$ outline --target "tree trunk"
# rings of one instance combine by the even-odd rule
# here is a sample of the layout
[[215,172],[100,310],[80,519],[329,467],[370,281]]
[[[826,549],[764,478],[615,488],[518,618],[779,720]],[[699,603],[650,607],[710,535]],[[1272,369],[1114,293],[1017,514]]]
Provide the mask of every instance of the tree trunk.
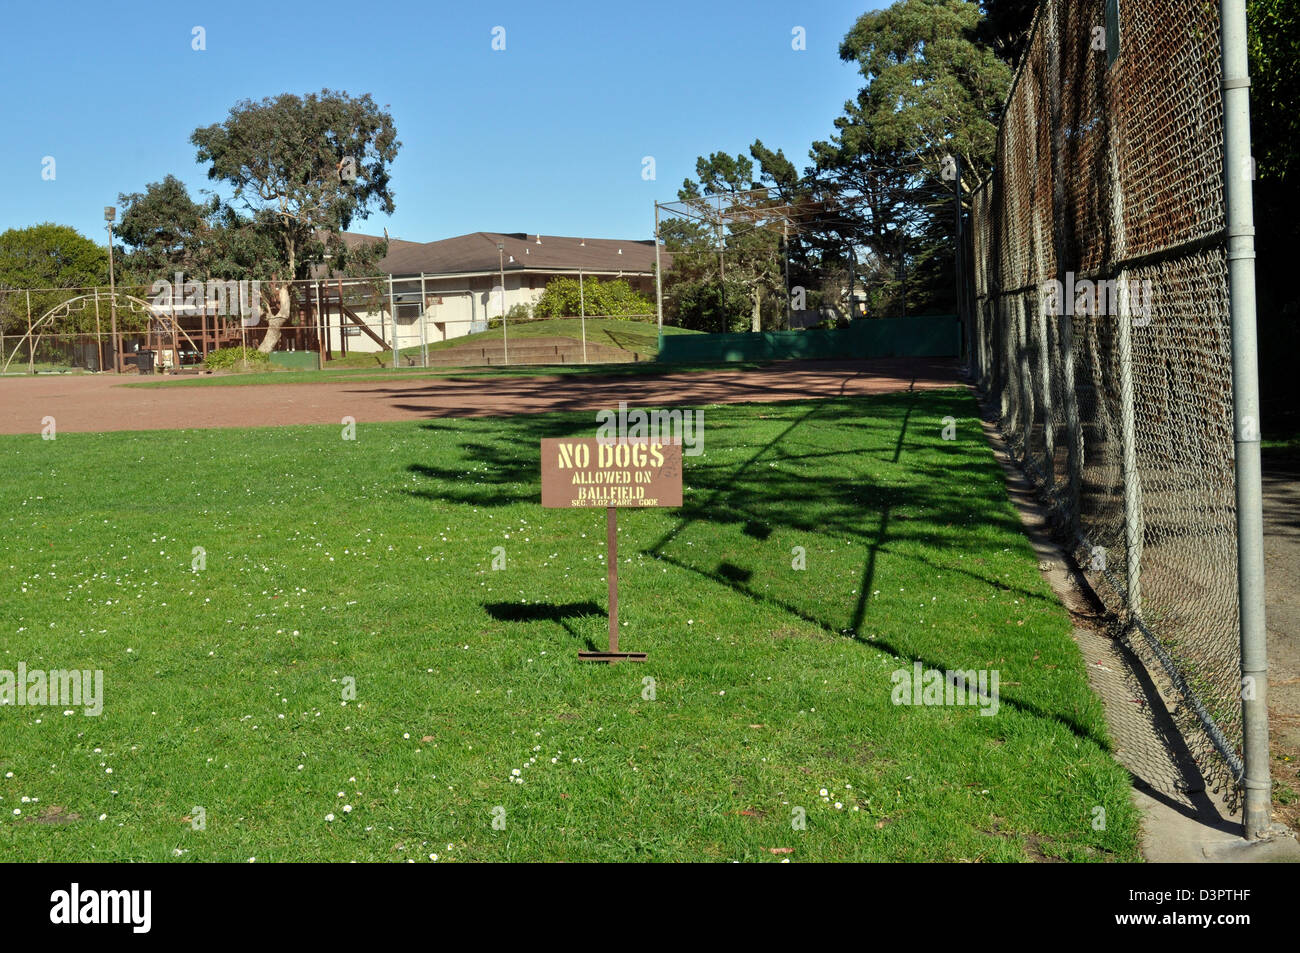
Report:
[[761,315],[762,285],[756,285],[754,292],[754,299],[751,323],[751,331],[756,332],[761,332]]
[[281,284],[276,294],[277,306],[276,312],[268,316],[266,333],[258,349],[262,353],[269,354],[280,340],[281,334],[281,329],[287,322],[291,316],[289,283]]

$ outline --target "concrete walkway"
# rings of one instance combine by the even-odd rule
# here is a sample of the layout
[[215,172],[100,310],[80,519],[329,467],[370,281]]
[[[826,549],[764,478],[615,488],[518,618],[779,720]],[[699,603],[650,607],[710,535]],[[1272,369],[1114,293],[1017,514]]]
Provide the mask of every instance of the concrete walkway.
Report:
[[[1265,453],[1263,474],[1266,594],[1266,617],[1269,671],[1269,700],[1273,775],[1275,780],[1300,795],[1300,458],[1284,459]],[[1275,815],[1294,829],[1300,829],[1300,800],[1300,796],[1288,804],[1277,804]]]
[[[1289,834],[1253,842],[1244,841],[1240,816],[1229,812],[1221,798],[1210,792],[1182,742],[1170,712],[1179,702],[1151,679],[1144,665],[1121,643],[1108,634],[1101,605],[1083,577],[1073,567],[1072,561],[1051,538],[1048,523],[1031,484],[1010,458],[994,423],[985,419],[984,430],[1005,473],[1010,496],[1039,559],[1039,567],[1075,621],[1073,636],[1087,662],[1090,684],[1104,704],[1117,759],[1129,770],[1133,780],[1133,801],[1143,813],[1142,853],[1149,862],[1300,862],[1300,844]],[[1300,522],[1297,528],[1295,545],[1300,546]]]

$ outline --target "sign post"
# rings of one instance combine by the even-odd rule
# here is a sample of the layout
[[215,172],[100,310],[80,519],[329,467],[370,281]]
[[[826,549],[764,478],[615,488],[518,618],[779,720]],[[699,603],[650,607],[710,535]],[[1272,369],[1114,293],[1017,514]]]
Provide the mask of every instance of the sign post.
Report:
[[619,507],[673,507],[682,505],[682,445],[678,443],[588,438],[549,438],[541,440],[542,506],[548,508],[604,507],[606,511],[607,535],[607,574],[609,605],[609,649],[604,652],[579,652],[579,660],[612,663],[625,660],[644,662],[648,656],[643,652],[621,652],[618,643],[618,590],[617,513]]

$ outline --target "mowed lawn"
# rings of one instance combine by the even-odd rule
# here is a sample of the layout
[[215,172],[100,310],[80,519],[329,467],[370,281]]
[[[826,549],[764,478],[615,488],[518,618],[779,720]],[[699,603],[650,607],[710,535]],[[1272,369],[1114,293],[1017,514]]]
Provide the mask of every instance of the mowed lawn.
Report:
[[[540,508],[539,439],[595,433],[593,414],[358,425],[355,442],[333,427],[0,437],[0,667],[103,669],[103,715],[46,707],[0,707],[0,858],[7,860],[658,860],[1137,860],[1137,819],[1065,613],[1040,577],[966,393],[949,391],[871,398],[704,408],[704,455],[685,458],[685,506],[620,513],[622,647],[650,653],[647,664],[581,664],[575,653],[606,642],[605,513]],[[1001,706],[991,718],[974,707],[893,705],[891,673],[916,661],[937,669],[997,669]],[[956,418],[956,440],[941,439],[944,417]],[[506,568],[493,570],[494,548],[503,547]],[[807,569],[791,568],[801,546]]]

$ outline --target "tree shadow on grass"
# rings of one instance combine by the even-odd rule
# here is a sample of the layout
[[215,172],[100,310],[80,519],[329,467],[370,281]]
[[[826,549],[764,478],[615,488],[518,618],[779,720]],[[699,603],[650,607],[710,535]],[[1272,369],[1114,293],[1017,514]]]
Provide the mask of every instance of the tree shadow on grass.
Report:
[[[692,524],[703,519],[718,520],[718,511],[730,489],[772,449],[825,408],[819,404],[790,424],[782,433],[760,448],[732,472],[730,481],[719,485],[708,499],[680,518],[676,526],[644,551],[650,555],[723,586],[753,601],[772,605],[835,636],[843,635],[831,623],[790,602],[753,589],[749,585],[753,572],[724,559],[714,571],[708,571],[676,559],[664,551],[665,546]],[[894,656],[907,665],[919,660],[927,669],[954,670],[965,667],[919,656],[886,639],[864,637],[862,632],[867,612],[867,600],[876,571],[877,558],[890,536],[891,513],[897,504],[915,505],[925,494],[908,487],[880,506],[875,535],[870,539],[849,632],[854,639]],[[1067,714],[1046,711],[1030,703],[1000,693],[1000,702],[1034,717],[1056,721],[1076,736],[1097,745],[1103,751],[1110,751],[1110,739]],[[893,451],[893,462],[898,462],[902,455],[915,402],[914,394],[906,403]],[[1008,588],[976,573],[960,570],[988,584]],[[853,535],[866,538],[859,513]],[[930,500],[931,506],[921,508],[927,514],[938,501]],[[908,536],[895,531],[895,539],[900,541]],[[928,539],[927,545],[937,545],[941,541]],[[1024,593],[1049,601],[1044,595]],[[755,521],[745,522],[746,529]]]
[[[942,392],[764,405],[757,419],[772,421],[760,442],[752,443],[742,462],[687,465],[688,505],[676,511],[667,530],[642,552],[836,635],[848,633],[863,644],[897,657],[902,668],[916,661],[940,671],[970,667],[916,656],[899,644],[865,636],[869,595],[881,555],[924,563],[939,574],[960,574],[994,590],[1012,591],[1025,598],[1051,602],[1050,596],[1010,586],[996,576],[928,557],[927,550],[949,553],[964,548],[977,557],[985,555],[988,537],[967,531],[973,519],[1002,532],[1020,534],[1018,519],[1005,503],[1003,484],[978,430],[951,447],[939,437],[943,415],[971,416],[967,395]],[[733,524],[749,539],[766,540],[777,530],[821,533],[868,547],[847,631],[805,606],[757,589],[753,571],[728,555],[711,570],[676,559],[668,547],[696,523],[708,526]],[[538,501],[540,438],[592,432],[592,420],[570,414],[494,420],[490,429],[430,422],[428,430],[464,435],[463,465],[410,464],[408,471],[430,479],[432,486],[406,492],[425,500],[489,506]],[[511,603],[488,606],[489,615],[507,621],[556,621],[593,651],[598,649],[570,623],[575,618],[605,614],[595,603],[524,605]],[[1011,694],[1002,696],[1007,706],[1035,717],[1057,721],[1074,734],[1108,751],[1109,740],[1067,713],[1046,711]],[[752,441],[753,414],[737,422],[712,426],[709,438],[733,449],[743,445],[724,436],[731,427]],[[815,461],[814,476],[805,476],[797,462]]]

